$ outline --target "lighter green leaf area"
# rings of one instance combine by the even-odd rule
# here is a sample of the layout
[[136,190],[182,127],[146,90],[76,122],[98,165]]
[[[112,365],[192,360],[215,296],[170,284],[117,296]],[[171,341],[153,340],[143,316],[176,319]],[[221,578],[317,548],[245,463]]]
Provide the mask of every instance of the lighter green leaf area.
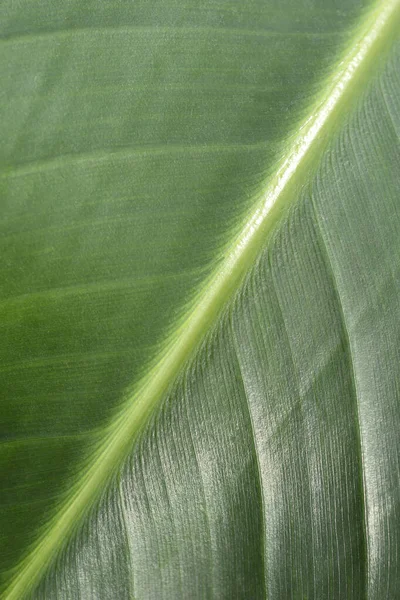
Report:
[[[1,557],[8,582],[4,598],[74,598],[370,598],[395,597],[400,578],[395,552],[399,542],[398,376],[385,365],[395,363],[399,319],[395,197],[398,186],[398,46],[400,2],[391,0],[358,14],[347,2],[347,17],[316,2],[305,21],[303,3],[290,4],[290,15],[273,3],[250,2],[245,13],[227,3],[145,8],[145,3],[109,5],[109,14],[68,3],[52,14],[37,12],[36,31],[28,22],[29,13],[4,2],[4,76],[13,102],[4,102],[1,190],[5,192],[2,234],[4,293],[0,307],[4,338],[0,350],[5,396],[2,474],[10,482],[0,519],[16,524],[16,537],[8,550],[7,528]],[[34,517],[19,499],[33,490]],[[306,29],[313,18],[324,23],[318,32]],[[159,8],[165,17],[162,27],[153,21]],[[293,97],[300,104],[285,121]],[[281,79],[283,64],[288,68],[289,86]],[[228,14],[222,28],[219,10]]]

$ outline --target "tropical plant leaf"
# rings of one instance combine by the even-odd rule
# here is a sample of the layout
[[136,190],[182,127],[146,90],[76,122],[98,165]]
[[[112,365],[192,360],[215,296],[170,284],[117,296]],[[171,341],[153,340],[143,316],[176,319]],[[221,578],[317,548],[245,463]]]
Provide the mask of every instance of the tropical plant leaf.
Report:
[[1,436],[0,561],[4,599],[116,599],[235,598],[396,599],[400,588],[399,394],[400,281],[400,74],[400,1],[250,0],[236,5],[224,0],[86,2],[7,0],[0,5],[1,55],[0,233],[2,298],[0,304]]

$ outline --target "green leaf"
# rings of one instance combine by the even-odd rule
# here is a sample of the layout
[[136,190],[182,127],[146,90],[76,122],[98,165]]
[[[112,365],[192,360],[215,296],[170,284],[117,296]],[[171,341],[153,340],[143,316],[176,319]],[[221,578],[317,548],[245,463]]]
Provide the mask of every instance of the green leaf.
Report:
[[1,435],[0,560],[2,598],[54,600],[165,599],[396,599],[400,586],[400,373],[400,208],[400,0],[248,0],[239,4],[225,0],[149,1],[5,0],[0,5],[0,170],[0,355]]

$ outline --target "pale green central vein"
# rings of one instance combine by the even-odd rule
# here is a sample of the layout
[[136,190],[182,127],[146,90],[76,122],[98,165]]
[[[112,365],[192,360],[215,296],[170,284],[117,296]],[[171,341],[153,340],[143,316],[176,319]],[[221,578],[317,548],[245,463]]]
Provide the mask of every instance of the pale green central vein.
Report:
[[325,90],[325,94],[313,108],[279,169],[233,244],[224,261],[199,297],[197,304],[167,344],[164,352],[133,395],[128,396],[122,411],[108,429],[104,441],[86,472],[77,483],[72,496],[60,509],[31,553],[21,564],[19,571],[4,596],[4,600],[20,600],[31,590],[71,532],[98,496],[104,485],[132,447],[133,441],[150,414],[183,367],[237,288],[265,242],[266,236],[279,217],[285,205],[294,199],[298,185],[308,171],[310,158],[318,158],[316,150],[321,149],[321,141],[337,122],[352,96],[364,82],[359,76],[373,61],[396,30],[400,10],[400,0],[389,0],[379,3],[365,21],[359,37],[351,46]]

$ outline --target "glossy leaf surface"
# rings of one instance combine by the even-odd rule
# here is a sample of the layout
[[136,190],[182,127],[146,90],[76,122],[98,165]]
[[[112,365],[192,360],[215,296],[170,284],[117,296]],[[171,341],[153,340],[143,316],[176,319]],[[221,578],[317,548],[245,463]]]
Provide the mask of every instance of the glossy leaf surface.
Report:
[[2,297],[0,306],[1,436],[0,560],[4,598],[71,599],[278,598],[342,598],[395,599],[400,588],[399,391],[400,77],[399,2],[322,1],[172,2],[10,2],[1,2],[0,240]]

